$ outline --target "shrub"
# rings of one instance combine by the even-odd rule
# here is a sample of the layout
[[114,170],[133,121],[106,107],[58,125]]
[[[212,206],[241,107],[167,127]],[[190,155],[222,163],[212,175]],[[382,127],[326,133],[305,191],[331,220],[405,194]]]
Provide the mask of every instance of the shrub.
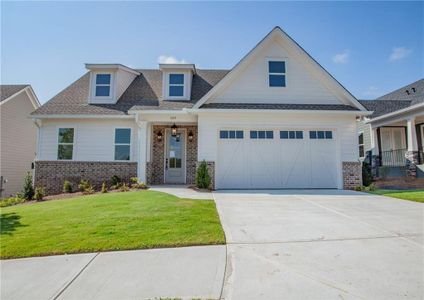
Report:
[[374,183],[370,184],[367,188],[367,191],[375,191],[376,189],[376,187]]
[[10,198],[5,198],[0,200],[0,207],[4,207],[11,206],[22,203],[26,201],[24,198],[16,197],[8,197]]
[[365,186],[369,186],[372,182],[372,177],[371,168],[369,164],[365,162],[363,162],[362,167],[362,175],[363,185]]
[[79,186],[78,186],[81,192],[86,195],[87,194],[93,194],[95,192],[94,188],[89,182],[85,180],[81,180]]
[[108,191],[107,186],[105,182],[103,182],[102,185],[101,189],[101,193],[107,193]]
[[126,183],[122,183],[119,188],[119,191],[122,192],[126,192],[130,190],[128,185]]
[[356,191],[362,191],[363,190],[363,186],[355,186],[354,189]]
[[140,182],[137,177],[133,177],[130,179],[131,183],[131,188],[140,189],[146,189],[147,187],[145,183],[144,182]]
[[114,186],[119,187],[122,182],[121,178],[116,175],[113,175],[111,178],[111,182],[112,186]]
[[35,192],[34,199],[37,201],[42,201],[44,196],[45,196],[45,192],[44,188],[40,186],[41,187],[36,187]]
[[379,171],[381,179],[386,180],[389,172],[390,171],[388,166],[383,166],[379,168]]
[[208,167],[206,162],[204,161],[202,161],[198,167],[196,173],[195,183],[198,188],[205,189],[209,188],[209,187],[211,183],[211,178],[208,171]]
[[27,200],[29,200],[33,199],[34,195],[34,189],[32,183],[32,176],[29,171],[28,173],[27,171],[26,177],[25,175],[24,181],[22,193],[22,197]]
[[63,192],[66,193],[72,193],[73,190],[71,182],[67,180],[65,180],[63,186]]
[[94,194],[95,192],[95,190],[93,186],[91,185],[90,185],[84,189],[83,194],[86,195]]

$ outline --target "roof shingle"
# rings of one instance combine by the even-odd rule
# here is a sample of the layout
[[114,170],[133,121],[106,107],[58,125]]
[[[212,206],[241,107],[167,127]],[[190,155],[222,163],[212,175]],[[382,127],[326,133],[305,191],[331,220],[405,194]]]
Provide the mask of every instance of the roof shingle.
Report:
[[0,85],[0,102],[5,100],[16,93],[25,88],[29,86],[28,84],[24,84],[20,85]]

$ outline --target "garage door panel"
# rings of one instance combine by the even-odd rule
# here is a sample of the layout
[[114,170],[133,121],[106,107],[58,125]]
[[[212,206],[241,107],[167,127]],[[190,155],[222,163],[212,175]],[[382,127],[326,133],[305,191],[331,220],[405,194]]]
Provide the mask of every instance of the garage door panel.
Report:
[[303,137],[297,138],[284,136],[280,138],[278,130],[274,130],[274,138],[249,139],[249,130],[245,130],[244,138],[239,140],[220,139],[218,143],[217,182],[217,188],[224,189],[236,188],[240,189],[269,188],[337,188],[338,184],[337,178],[338,174],[337,151],[335,135],[326,136],[323,138],[321,130],[314,139],[307,130],[303,130]]
[[310,183],[310,165],[304,163],[308,160],[309,154],[309,150],[304,140],[281,140],[280,152],[281,162],[278,166],[280,170],[281,178],[281,188],[305,188],[309,187]]
[[337,186],[336,173],[337,167],[336,158],[336,154],[335,150],[336,146],[334,140],[317,140],[311,141],[310,146],[311,175],[311,188],[333,188]]
[[271,157],[278,158],[278,149],[273,146],[273,140],[256,140],[252,141],[247,141],[248,146],[249,160],[248,167],[249,165],[247,176],[249,179],[250,187],[253,188],[259,186],[262,188],[274,188],[279,185],[278,168],[278,163],[269,158]]
[[224,188],[240,188],[247,185],[247,179],[245,175],[247,173],[248,163],[248,156],[246,152],[246,148],[244,144],[244,140],[229,140],[219,144],[220,154],[218,158],[219,176],[217,176],[217,186]]

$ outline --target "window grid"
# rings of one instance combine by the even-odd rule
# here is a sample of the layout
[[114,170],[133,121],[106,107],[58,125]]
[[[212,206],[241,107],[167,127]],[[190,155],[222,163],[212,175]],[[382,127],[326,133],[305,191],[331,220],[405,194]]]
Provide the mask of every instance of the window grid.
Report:
[[242,139],[244,138],[244,134],[242,130],[221,130],[220,133],[220,139]]
[[363,133],[360,133],[358,137],[359,153],[359,157],[363,158],[364,156],[365,158],[364,143],[364,138]]
[[95,96],[98,97],[108,97],[110,96],[111,82],[111,74],[96,74],[96,81]]
[[272,87],[285,87],[286,85],[286,70],[285,61],[269,61],[268,63],[269,79],[269,86]]
[[332,131],[309,131],[309,138],[312,139],[332,139],[333,137]]
[[[131,129],[129,128],[116,128],[115,131],[114,150],[114,159],[117,160],[130,160],[131,138]],[[125,136],[121,137],[120,138],[119,134],[123,134]]]
[[172,97],[183,97],[184,95],[184,74],[170,74],[169,77],[169,96]]
[[74,133],[74,128],[59,128],[58,131],[58,149],[57,156],[58,160],[71,160],[73,159],[73,155]]
[[280,139],[303,139],[303,131],[280,131]]
[[261,130],[253,130],[251,131],[250,132],[250,139],[272,139],[274,138],[273,131],[267,130],[269,131]]

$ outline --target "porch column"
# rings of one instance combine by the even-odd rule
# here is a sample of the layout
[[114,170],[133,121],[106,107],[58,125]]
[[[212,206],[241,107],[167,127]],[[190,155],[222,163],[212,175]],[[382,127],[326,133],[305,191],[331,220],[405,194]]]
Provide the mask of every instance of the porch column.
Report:
[[374,127],[376,128],[371,128],[370,135],[370,144],[372,153],[371,156],[371,172],[373,177],[378,177],[378,169],[380,166],[380,154],[379,150],[378,133],[378,127]]
[[406,119],[407,123],[407,150],[405,154],[406,162],[407,176],[412,177],[416,177],[417,175],[417,169],[416,165],[418,164],[418,154],[417,137],[415,125],[415,119],[416,118],[413,117]]
[[138,153],[138,157],[137,176],[141,182],[146,182],[146,171],[147,153],[148,149],[147,148],[147,132],[148,122],[146,121],[139,121],[137,122],[138,128],[138,149],[139,149]]

